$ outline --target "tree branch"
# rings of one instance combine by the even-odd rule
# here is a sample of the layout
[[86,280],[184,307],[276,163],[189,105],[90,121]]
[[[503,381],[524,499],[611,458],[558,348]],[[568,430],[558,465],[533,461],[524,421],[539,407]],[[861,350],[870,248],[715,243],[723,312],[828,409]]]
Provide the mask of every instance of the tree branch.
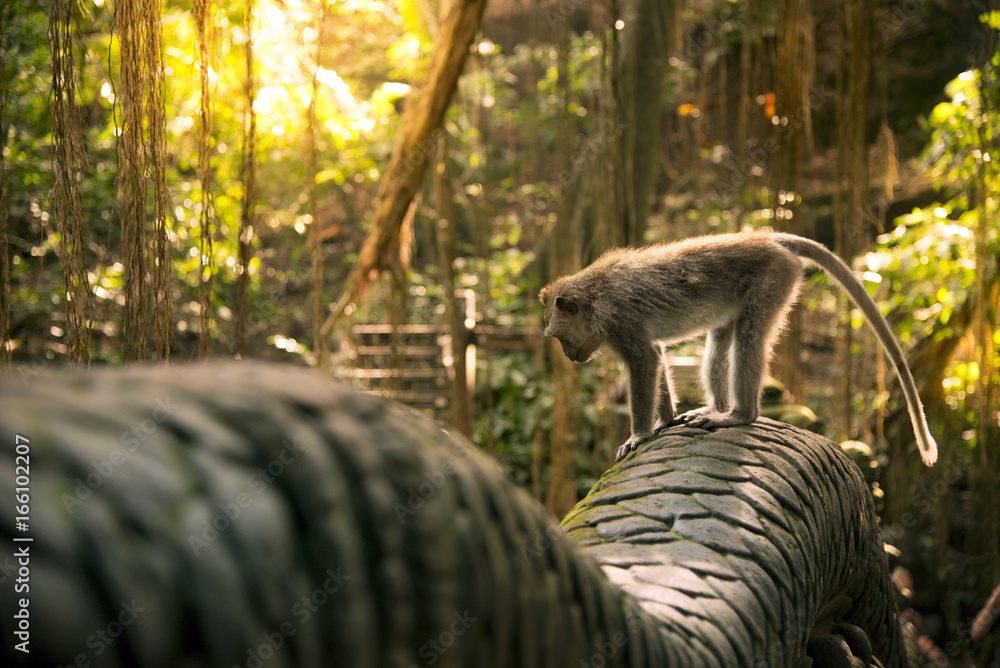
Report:
[[408,105],[404,114],[399,138],[375,199],[371,229],[360,251],[357,263],[349,277],[343,293],[320,333],[326,335],[350,304],[362,298],[370,285],[399,252],[400,232],[406,213],[422,181],[429,159],[436,147],[436,137],[465,63],[472,41],[479,29],[486,0],[455,0],[441,25],[438,44],[427,77],[414,103]]

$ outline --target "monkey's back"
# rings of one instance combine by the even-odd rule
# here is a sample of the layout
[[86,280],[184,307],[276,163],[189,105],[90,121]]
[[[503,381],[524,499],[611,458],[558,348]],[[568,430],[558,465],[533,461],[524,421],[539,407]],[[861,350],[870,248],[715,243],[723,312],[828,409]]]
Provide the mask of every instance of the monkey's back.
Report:
[[[672,243],[610,250],[572,278],[578,287],[591,294],[595,325],[607,331],[629,323],[656,331],[658,339],[665,340],[695,336],[730,317],[741,304],[751,285],[770,281],[774,276],[785,282],[790,273],[801,274],[801,264],[794,254],[779,245],[769,233],[745,232],[696,237]],[[691,321],[708,322],[707,326],[692,330],[684,324]]]

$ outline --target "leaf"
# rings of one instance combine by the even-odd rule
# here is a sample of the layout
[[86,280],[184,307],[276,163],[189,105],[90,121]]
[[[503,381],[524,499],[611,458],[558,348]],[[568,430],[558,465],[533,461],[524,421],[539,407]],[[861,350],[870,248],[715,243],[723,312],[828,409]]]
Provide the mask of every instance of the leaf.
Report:
[[343,172],[335,166],[321,171],[316,174],[316,180],[317,186],[333,180],[337,186],[344,184],[345,178]]

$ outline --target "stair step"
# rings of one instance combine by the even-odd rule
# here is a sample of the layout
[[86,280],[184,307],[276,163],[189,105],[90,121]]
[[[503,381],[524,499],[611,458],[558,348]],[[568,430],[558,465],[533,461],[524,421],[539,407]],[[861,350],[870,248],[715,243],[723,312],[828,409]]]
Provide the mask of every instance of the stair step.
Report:
[[362,369],[356,368],[347,370],[347,376],[360,379],[380,379],[391,378],[414,379],[437,378],[447,378],[447,370],[443,367],[439,368],[386,369]]
[[[442,349],[438,346],[403,346],[397,350],[395,354],[410,357],[427,357],[436,358],[440,356]],[[363,345],[354,348],[358,356],[391,356],[393,352],[392,346],[372,345]]]
[[[395,328],[396,333],[411,334],[443,334],[447,332],[447,327],[439,325],[403,325]],[[355,325],[351,328],[353,333],[358,334],[392,334],[394,330],[393,325],[383,324],[372,324],[370,325]]]

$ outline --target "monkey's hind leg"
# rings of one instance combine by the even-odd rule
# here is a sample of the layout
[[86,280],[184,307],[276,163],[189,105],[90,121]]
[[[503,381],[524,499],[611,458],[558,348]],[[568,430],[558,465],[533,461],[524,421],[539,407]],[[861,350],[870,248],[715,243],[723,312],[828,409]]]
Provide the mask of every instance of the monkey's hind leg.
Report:
[[687,422],[703,416],[728,412],[730,408],[730,359],[733,345],[734,319],[722,326],[710,331],[707,336],[701,372],[703,386],[706,397],[706,403],[704,407],[683,413],[677,418],[677,422]]
[[674,396],[672,373],[667,358],[667,346],[659,343],[660,353],[657,372],[659,388],[659,393],[657,407],[657,420],[653,428],[653,433],[659,433],[676,423],[676,408]]
[[801,266],[796,258],[789,258],[789,261],[774,265],[749,288],[745,302],[734,322],[731,366],[733,402],[731,410],[712,410],[686,420],[689,426],[702,428],[721,427],[750,424],[756,420],[760,411],[760,397],[765,371],[768,365],[773,344],[784,325],[784,318],[796,298],[801,277]]

